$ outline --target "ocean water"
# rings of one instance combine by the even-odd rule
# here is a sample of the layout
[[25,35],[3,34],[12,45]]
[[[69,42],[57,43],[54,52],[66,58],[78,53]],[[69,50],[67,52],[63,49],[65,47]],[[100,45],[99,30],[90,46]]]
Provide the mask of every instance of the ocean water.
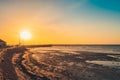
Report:
[[39,51],[40,50],[55,50],[68,51],[83,51],[92,52],[105,53],[119,54],[120,54],[120,45],[112,45],[114,46],[110,45],[106,46],[108,45],[99,45],[101,46],[97,45],[84,45],[80,46],[55,46],[49,47],[45,47],[41,48],[43,47],[38,48],[34,48]]

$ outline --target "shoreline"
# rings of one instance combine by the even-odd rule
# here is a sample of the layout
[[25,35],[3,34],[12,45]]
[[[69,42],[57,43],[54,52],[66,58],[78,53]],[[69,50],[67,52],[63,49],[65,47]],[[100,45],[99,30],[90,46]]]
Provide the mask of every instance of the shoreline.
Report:
[[[28,72],[33,72],[33,74],[39,75],[37,74],[42,74],[46,75],[48,79],[53,80],[60,80],[58,79],[65,80],[80,80],[78,79],[85,80],[106,80],[104,79],[111,80],[118,79],[120,78],[119,76],[120,70],[118,69],[112,68],[105,66],[103,66],[95,64],[87,63],[86,60],[101,60],[120,61],[116,59],[111,57],[107,56],[109,54],[104,54],[88,52],[80,52],[80,54],[65,53],[57,51],[47,51],[43,52],[41,51],[38,53],[34,53],[32,50],[28,56],[25,60],[26,60],[27,64],[24,64],[30,71]],[[37,71],[37,73],[32,71]],[[28,64],[32,64],[30,65],[26,65]]]
[[63,52],[59,50],[50,50],[35,52],[35,51],[30,49],[28,50],[24,47],[14,47],[12,48],[7,48],[2,51],[0,55],[0,80],[8,80],[6,79],[13,80],[31,80],[29,79],[36,80],[80,80],[112,80],[116,79],[118,80],[120,77],[120,70],[116,68],[113,68],[96,64],[89,63],[85,62],[88,60],[90,61],[94,60],[111,61],[117,61],[119,62],[120,60],[110,56],[106,56],[109,55],[119,55],[117,54],[109,54],[101,53],[103,54],[98,53],[79,51],[77,51],[73,53],[67,52]]

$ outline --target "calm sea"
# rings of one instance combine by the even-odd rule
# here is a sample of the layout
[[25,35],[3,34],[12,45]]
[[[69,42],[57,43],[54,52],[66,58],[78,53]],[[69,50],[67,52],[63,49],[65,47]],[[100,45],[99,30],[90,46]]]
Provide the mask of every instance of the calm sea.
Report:
[[71,45],[67,46],[56,46],[48,47],[44,47],[36,48],[36,50],[42,50],[40,49],[45,50],[62,50],[65,51],[63,50],[70,51],[82,51],[95,52],[103,53],[107,53],[120,54],[120,45],[85,45],[77,46],[79,45],[75,46],[69,46]]

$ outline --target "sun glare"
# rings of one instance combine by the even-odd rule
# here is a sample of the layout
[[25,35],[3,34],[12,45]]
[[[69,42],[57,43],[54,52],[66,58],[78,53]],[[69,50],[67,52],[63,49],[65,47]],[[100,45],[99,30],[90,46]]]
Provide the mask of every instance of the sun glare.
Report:
[[31,33],[29,31],[25,30],[21,32],[20,33],[20,38],[24,40],[29,40],[31,37]]

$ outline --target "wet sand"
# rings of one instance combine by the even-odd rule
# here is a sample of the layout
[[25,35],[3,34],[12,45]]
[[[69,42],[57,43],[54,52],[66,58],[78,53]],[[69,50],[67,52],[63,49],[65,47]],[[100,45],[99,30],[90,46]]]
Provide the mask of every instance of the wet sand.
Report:
[[13,64],[12,60],[15,54],[22,53],[24,53],[25,49],[26,48],[18,47],[20,48],[15,47],[13,48],[8,48],[1,50],[0,55],[0,80],[17,80],[18,78],[18,77],[15,70],[15,66]]
[[[120,70],[119,68],[115,68],[107,66],[97,65],[98,64],[87,63],[86,61],[98,60],[107,61],[115,61],[120,62],[120,60],[116,58],[110,57],[109,57],[107,52],[107,54],[100,53],[86,52],[78,52],[80,51],[73,52],[71,53],[66,51],[66,52],[54,50],[45,51],[44,49],[44,51],[34,52],[29,52],[27,55],[26,53],[27,57],[25,60],[23,65],[31,72],[36,75],[39,76],[39,74],[41,74],[45,75],[48,79],[53,80],[119,80],[120,78]],[[117,55],[119,54],[108,54],[110,55]],[[28,65],[29,64],[31,65]]]
[[24,48],[10,48],[12,49],[8,49],[1,51],[0,56],[0,80],[119,80],[120,78],[120,69],[108,66],[99,65],[99,64],[88,63],[87,61],[113,61],[120,62],[120,59],[118,58],[112,57],[107,55],[113,55],[111,56],[118,55],[118,54],[98,53],[88,52],[75,51],[73,52],[57,50],[42,50],[38,52],[33,51],[35,50],[29,49],[31,50],[27,50]]

